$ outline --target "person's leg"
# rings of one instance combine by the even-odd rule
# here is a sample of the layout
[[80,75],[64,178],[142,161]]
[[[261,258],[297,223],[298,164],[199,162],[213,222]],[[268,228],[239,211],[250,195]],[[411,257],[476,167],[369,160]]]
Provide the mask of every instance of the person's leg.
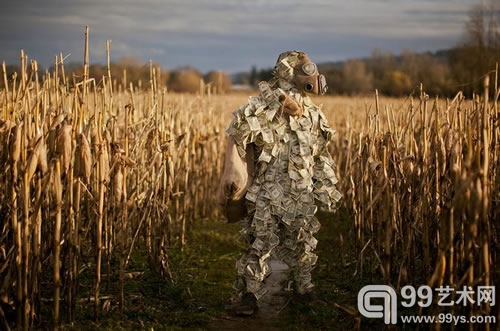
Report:
[[281,260],[288,265],[293,283],[294,290],[299,294],[304,294],[312,291],[314,286],[312,283],[311,272],[317,260],[317,256],[312,252],[316,246],[317,241],[310,232],[301,227],[295,231],[291,231],[285,226],[280,226],[280,243],[276,251],[276,256]]
[[236,292],[241,299],[240,303],[234,308],[235,313],[239,315],[252,315],[258,309],[257,301],[265,295],[266,290],[262,282],[271,274],[271,269],[269,263],[272,249],[278,244],[278,236],[271,232],[268,234],[254,238],[249,238],[249,248],[236,263],[238,278],[235,287]]
[[314,253],[309,252],[305,252],[303,248],[297,251],[299,251],[299,256],[296,258],[297,264],[293,271],[292,275],[294,280],[295,286],[295,291],[299,294],[305,294],[311,292],[314,286],[312,282],[311,272],[313,268],[316,261],[317,257]]
[[246,293],[253,293],[259,300],[265,293],[262,287],[262,283],[264,280],[271,272],[268,262],[269,258],[269,253],[263,253],[253,248],[249,248],[237,262],[237,270],[238,280],[236,286],[236,290],[239,295]]

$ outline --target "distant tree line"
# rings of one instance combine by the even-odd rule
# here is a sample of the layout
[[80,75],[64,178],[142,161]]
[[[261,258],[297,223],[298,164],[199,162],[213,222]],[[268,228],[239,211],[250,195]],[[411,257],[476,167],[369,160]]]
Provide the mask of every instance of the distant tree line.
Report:
[[[413,91],[418,91],[421,83],[426,92],[433,95],[452,96],[459,90],[463,91],[467,96],[483,91],[483,76],[496,70],[496,65],[500,60],[500,2],[496,0],[487,0],[473,6],[469,13],[469,18],[464,28],[464,35],[461,44],[452,49],[418,54],[410,50],[404,50],[399,56],[380,49],[374,50],[370,57],[361,59],[354,59],[343,62],[318,64],[319,70],[326,75],[330,94],[353,95],[371,93],[376,89],[382,94],[394,96],[400,96],[407,95]],[[257,70],[254,66],[249,74],[238,74],[236,78],[239,83],[247,83],[254,86],[259,80],[268,80],[271,75],[271,69]],[[493,90],[495,84],[489,84]]]
[[[460,45],[452,49],[418,54],[410,50],[404,50],[399,56],[380,49],[374,50],[369,58],[347,60],[343,62],[318,64],[319,69],[327,78],[330,94],[355,95],[371,93],[376,89],[382,94],[394,96],[403,96],[419,90],[421,83],[426,92],[433,95],[452,96],[460,90],[470,97],[474,93],[480,93],[483,89],[483,76],[494,71],[500,59],[500,0],[486,0],[471,8],[468,20],[465,25],[463,40]],[[258,70],[254,65],[250,71],[236,74],[231,77],[226,72],[212,71],[204,75],[192,67],[183,67],[172,71],[162,70],[158,63],[145,63],[134,57],[125,57],[109,65],[114,85],[128,87],[130,83],[140,87],[147,87],[154,74],[156,82],[171,91],[196,93],[200,92],[225,93],[235,84],[256,88],[259,81],[272,79],[272,68]],[[67,79],[77,82],[83,73],[83,67],[81,63],[69,63],[64,65]],[[108,73],[106,65],[92,64],[89,69],[89,78],[93,78],[98,84]],[[19,71],[19,67],[11,65],[6,68],[7,80],[18,79],[14,73]],[[44,73],[45,69],[38,67],[39,76]],[[0,78],[0,86],[4,86],[4,80]],[[49,68],[49,72],[53,72],[53,68]]]
[[349,60],[339,65],[326,65],[320,66],[320,70],[326,75],[330,93],[350,95],[372,93],[376,88],[381,94],[397,96],[407,95],[419,87],[422,82],[427,93],[446,95],[455,91],[452,75],[446,60],[436,55],[430,54],[418,54],[406,49],[401,56],[396,56],[391,53],[380,50],[375,50],[370,58]]
[[[232,85],[231,78],[228,73],[220,71],[211,71],[204,75],[194,68],[190,67],[182,67],[178,69],[170,71],[162,69],[160,65],[156,63],[143,63],[140,58],[132,57],[123,57],[117,61],[110,63],[110,72],[113,85],[117,88],[128,88],[132,83],[134,87],[145,88],[149,87],[153,80],[157,83],[171,91],[180,92],[196,93],[203,91],[202,93],[224,93],[230,90]],[[80,82],[84,72],[83,64],[74,62],[71,62],[64,65],[65,78],[70,84]],[[108,69],[107,65],[99,64],[91,64],[89,67],[88,78],[94,80],[98,87],[101,83],[104,77],[108,77]],[[8,81],[19,80],[20,67],[17,65],[6,65],[6,76]],[[40,79],[46,73],[54,74],[54,67],[46,69],[39,66],[38,71]],[[34,74],[28,63],[28,75]],[[4,79],[0,79],[0,86],[4,87]],[[62,74],[60,68],[58,74]]]

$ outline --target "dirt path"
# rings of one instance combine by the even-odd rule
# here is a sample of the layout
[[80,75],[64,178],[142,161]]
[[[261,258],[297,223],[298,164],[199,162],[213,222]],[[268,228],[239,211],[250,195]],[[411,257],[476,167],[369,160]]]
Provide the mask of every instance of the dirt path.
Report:
[[209,327],[210,330],[280,330],[277,321],[280,311],[287,305],[288,299],[282,288],[282,283],[288,276],[287,271],[288,267],[279,260],[271,260],[270,264],[273,273],[266,279],[264,286],[269,290],[259,303],[259,310],[254,316],[248,317],[223,316],[213,320]]

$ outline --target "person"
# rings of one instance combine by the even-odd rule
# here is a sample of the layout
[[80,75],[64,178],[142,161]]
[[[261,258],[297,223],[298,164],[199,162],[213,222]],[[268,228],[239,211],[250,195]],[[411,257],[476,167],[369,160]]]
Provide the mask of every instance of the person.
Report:
[[337,178],[335,172],[336,166],[328,150],[328,144],[334,132],[330,127],[321,108],[313,103],[307,94],[324,94],[327,89],[325,77],[319,73],[317,67],[303,51],[288,51],[279,55],[273,71],[273,78],[268,82],[264,81],[259,83],[260,96],[250,97],[248,103],[237,110],[226,132],[228,136],[224,170],[221,182],[219,203],[223,212],[230,222],[240,221],[242,227],[240,234],[247,248],[237,263],[237,279],[235,288],[239,301],[230,309],[238,315],[252,315],[258,310],[258,301],[266,292],[263,282],[271,272],[269,261],[272,255],[288,265],[296,294],[306,298],[312,296],[313,286],[310,273],[318,258],[313,252],[318,243],[314,235],[321,227],[315,216],[318,202],[328,209],[333,210],[342,196],[336,188]]

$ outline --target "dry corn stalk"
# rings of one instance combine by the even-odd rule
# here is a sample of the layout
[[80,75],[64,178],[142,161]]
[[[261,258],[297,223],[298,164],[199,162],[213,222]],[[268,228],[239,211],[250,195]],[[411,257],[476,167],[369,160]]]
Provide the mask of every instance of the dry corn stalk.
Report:
[[72,126],[69,124],[63,124],[58,131],[57,136],[57,144],[58,152],[61,157],[61,165],[62,169],[61,169],[63,173],[67,173],[68,170],[72,161],[72,143],[73,145],[72,136]]
[[81,177],[86,185],[90,183],[90,179],[92,168],[92,157],[90,145],[86,137],[85,133],[80,133],[78,136],[78,151],[76,163],[75,168],[77,176]]

